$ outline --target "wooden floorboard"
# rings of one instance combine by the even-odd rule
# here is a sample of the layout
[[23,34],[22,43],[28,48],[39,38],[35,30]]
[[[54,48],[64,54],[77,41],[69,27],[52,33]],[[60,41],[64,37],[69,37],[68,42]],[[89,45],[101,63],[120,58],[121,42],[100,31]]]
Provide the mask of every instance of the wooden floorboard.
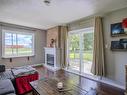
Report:
[[[96,95],[124,95],[124,90],[110,85],[103,83],[92,80],[78,75],[64,71],[65,70],[60,70],[56,72],[51,71],[43,67],[36,67],[37,71],[38,69],[39,74],[39,78],[41,79],[45,77],[52,78],[52,77],[56,77],[62,80],[65,80],[72,83],[73,84],[82,88],[83,89],[84,89],[90,93],[90,92],[95,91],[99,94]],[[91,94],[89,95],[93,95],[95,94]],[[27,93],[26,95],[28,95]],[[30,93],[29,95],[31,95]]]

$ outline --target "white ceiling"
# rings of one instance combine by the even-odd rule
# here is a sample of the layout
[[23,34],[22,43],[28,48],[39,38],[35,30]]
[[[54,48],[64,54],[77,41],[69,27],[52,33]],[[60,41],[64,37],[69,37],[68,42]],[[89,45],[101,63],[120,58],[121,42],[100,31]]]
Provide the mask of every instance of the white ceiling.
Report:
[[75,20],[99,13],[104,13],[118,9],[122,8],[127,7],[127,0],[52,0],[52,2],[50,6],[46,6],[43,2],[43,0],[0,0],[0,20],[1,22],[5,22],[15,24],[26,26],[43,29],[47,29],[52,27],[55,26],[68,23],[69,22],[71,22]]

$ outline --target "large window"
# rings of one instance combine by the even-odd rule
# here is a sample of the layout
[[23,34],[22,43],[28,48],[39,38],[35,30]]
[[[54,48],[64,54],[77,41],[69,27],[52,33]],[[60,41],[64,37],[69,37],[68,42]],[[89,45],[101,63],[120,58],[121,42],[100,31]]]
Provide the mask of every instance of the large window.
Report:
[[70,31],[68,37],[69,35],[68,44],[68,57],[69,67],[68,67],[69,69],[83,73],[91,74],[91,69],[93,58],[93,44],[94,40],[93,39],[94,35],[93,37],[94,32],[93,31],[93,27],[89,28],[87,28],[79,30]]
[[2,57],[7,58],[12,57],[16,57],[29,56],[33,56],[34,54],[34,34],[32,33],[28,33],[22,32],[12,31],[3,29],[2,32]]

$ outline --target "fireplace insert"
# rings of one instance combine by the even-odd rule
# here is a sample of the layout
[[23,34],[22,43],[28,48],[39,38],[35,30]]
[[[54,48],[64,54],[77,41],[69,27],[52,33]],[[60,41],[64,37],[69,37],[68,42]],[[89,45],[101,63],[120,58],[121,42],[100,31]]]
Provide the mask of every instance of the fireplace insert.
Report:
[[54,66],[54,55],[52,54],[47,54],[47,65],[52,66]]

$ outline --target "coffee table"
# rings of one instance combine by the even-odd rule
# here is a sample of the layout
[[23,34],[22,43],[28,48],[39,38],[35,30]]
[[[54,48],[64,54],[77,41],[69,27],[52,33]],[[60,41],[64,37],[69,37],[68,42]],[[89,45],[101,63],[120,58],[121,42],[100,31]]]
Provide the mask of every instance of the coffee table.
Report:
[[36,81],[30,82],[30,84],[33,89],[33,95],[86,95],[87,93],[87,91],[81,88],[76,85],[72,84],[69,82],[63,82],[64,86],[65,87],[61,90],[60,91],[57,87],[58,80],[49,78],[49,79],[38,80]]

